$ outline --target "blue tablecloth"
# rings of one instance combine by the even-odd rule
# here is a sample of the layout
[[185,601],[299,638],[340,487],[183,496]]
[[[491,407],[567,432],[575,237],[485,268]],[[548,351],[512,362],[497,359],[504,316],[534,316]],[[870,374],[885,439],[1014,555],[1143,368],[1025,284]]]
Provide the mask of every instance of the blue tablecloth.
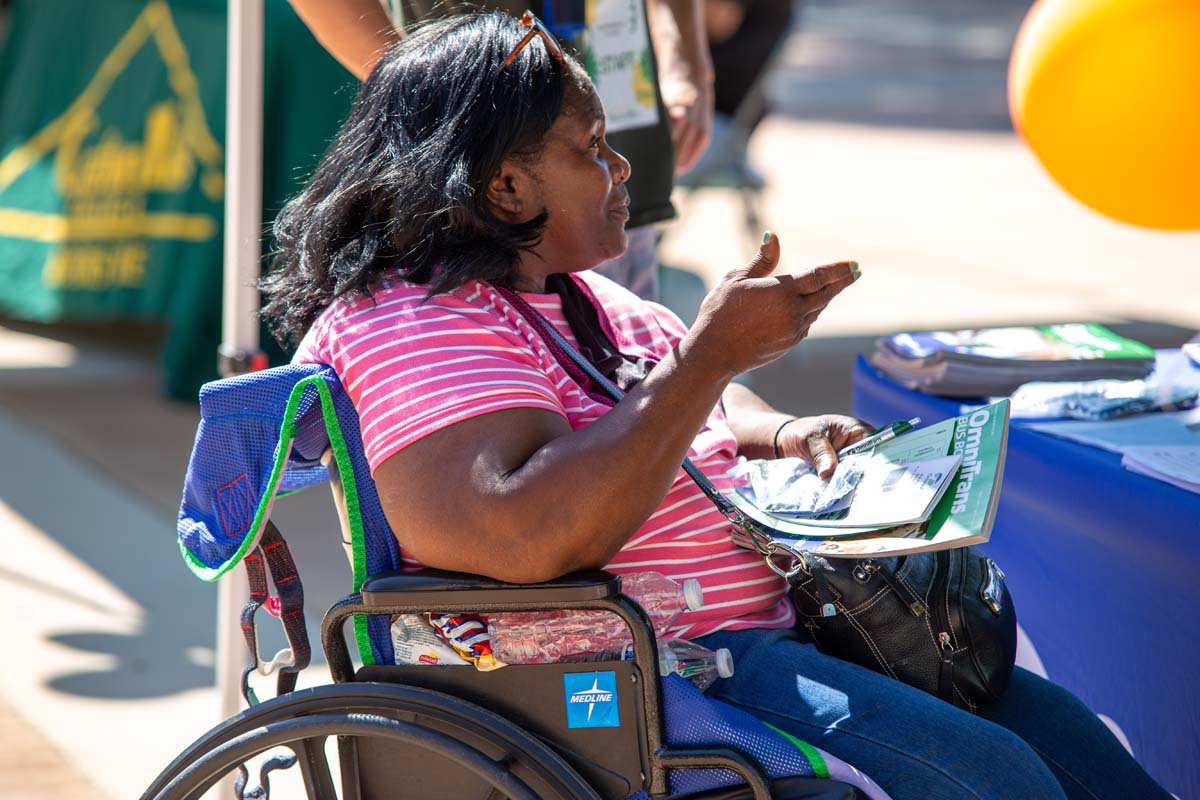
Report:
[[[1026,639],[1022,641],[1018,663],[1043,665],[1046,676],[1073,691],[1125,738],[1136,757],[1169,791],[1186,800],[1200,795],[1200,496],[1121,468],[1119,455],[1036,432],[1012,421],[1001,501],[990,541],[984,549],[1004,568]],[[876,425],[918,415],[926,425],[960,413],[959,402],[909,391],[884,377],[860,355],[853,370],[854,414]]]

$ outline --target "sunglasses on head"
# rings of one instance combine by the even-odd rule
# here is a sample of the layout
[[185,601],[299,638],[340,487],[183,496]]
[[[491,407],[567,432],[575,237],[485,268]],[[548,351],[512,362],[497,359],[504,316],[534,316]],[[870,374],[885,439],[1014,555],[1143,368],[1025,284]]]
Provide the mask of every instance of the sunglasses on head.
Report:
[[560,61],[564,58],[563,51],[553,36],[540,20],[530,11],[526,10],[517,24],[522,28],[529,28],[528,32],[518,43],[507,57],[498,70],[497,74],[509,66],[526,46],[536,37],[541,37],[549,53]]

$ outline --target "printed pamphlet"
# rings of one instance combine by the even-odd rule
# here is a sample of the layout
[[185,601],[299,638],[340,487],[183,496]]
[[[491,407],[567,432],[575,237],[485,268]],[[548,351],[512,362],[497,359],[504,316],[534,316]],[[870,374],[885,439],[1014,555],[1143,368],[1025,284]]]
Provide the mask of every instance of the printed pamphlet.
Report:
[[1153,368],[1156,357],[1152,347],[1120,336],[1099,324],[1075,324],[903,333],[879,339],[870,358],[872,365],[891,379],[911,389],[944,396],[977,397],[1010,395],[1019,385],[1034,381],[1136,380],[1145,378]]
[[[734,489],[726,496],[773,540],[792,549],[834,557],[885,556],[958,547],[986,542],[990,535],[1000,494],[1006,451],[1010,403],[1005,399],[961,415],[899,436],[875,449],[874,455],[900,466],[947,458],[959,459],[952,475],[926,519],[899,523],[871,499],[872,512],[853,517],[858,521],[850,525],[830,525],[830,521],[803,519],[768,513]],[[754,548],[748,538],[739,531],[733,538],[739,545]],[[849,505],[852,514],[856,500]]]

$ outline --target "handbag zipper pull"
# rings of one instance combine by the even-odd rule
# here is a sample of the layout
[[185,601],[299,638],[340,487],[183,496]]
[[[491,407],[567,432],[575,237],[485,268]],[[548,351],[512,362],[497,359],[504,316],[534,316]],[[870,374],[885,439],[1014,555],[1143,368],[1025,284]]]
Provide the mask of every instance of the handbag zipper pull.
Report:
[[928,610],[926,605],[899,580],[892,575],[888,569],[879,567],[872,562],[865,562],[862,566],[869,579],[871,575],[878,574],[898,596],[912,614],[917,617],[924,616]]
[[940,647],[940,658],[939,671],[938,694],[940,698],[947,702],[953,702],[953,648],[949,633],[944,631],[938,633],[938,640]]

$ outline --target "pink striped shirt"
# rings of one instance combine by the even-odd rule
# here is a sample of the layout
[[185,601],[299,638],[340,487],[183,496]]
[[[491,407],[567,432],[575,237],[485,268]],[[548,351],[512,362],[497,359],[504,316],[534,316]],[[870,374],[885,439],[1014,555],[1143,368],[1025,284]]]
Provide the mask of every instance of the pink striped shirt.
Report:
[[[478,281],[424,301],[424,288],[395,277],[382,281],[370,299],[336,303],[322,313],[300,345],[295,361],[327,363],[334,368],[360,415],[364,448],[373,473],[390,456],[432,432],[481,414],[512,408],[542,408],[564,416],[574,431],[592,423],[609,409],[589,398],[553,358],[541,338],[496,290]],[[721,629],[790,627],[795,620],[784,582],[767,568],[761,557],[730,542],[728,522],[681,469],[659,508],[622,548],[607,568],[617,573],[656,571],[675,579],[697,578],[704,589],[705,607],[685,614],[672,634],[692,639]],[[666,308],[642,300],[594,272],[575,275],[595,295],[617,346],[625,355],[659,360],[687,333],[684,324]],[[688,455],[720,489],[728,488],[727,472],[737,461],[735,439],[718,405],[696,437]],[[525,299],[576,345],[556,294],[523,294]]]

